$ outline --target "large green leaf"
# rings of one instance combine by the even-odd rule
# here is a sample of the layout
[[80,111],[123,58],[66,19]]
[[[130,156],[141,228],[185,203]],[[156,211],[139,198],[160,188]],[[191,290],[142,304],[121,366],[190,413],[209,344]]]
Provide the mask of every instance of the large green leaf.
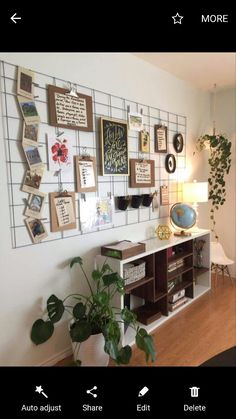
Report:
[[119,277],[118,273],[116,272],[114,272],[109,274],[103,275],[103,280],[104,286],[109,286],[114,283],[116,283]]
[[95,294],[93,298],[96,303],[103,306],[108,304],[109,302],[110,297],[109,296],[107,292],[103,291],[100,292],[96,294]]
[[70,263],[70,268],[72,268],[74,264],[78,263],[81,267],[83,263],[83,262],[81,257],[76,257],[72,259]]
[[110,355],[110,356],[113,360],[117,360],[118,356],[119,356],[119,352],[118,347],[115,341],[110,339],[111,340],[105,340],[105,342],[104,351]]
[[100,279],[102,277],[103,273],[98,270],[93,270],[92,273],[92,277],[95,281]]
[[73,311],[73,316],[78,320],[82,319],[84,316],[86,312],[86,307],[83,303],[79,302],[81,303],[78,303],[74,306]]
[[34,323],[31,330],[31,340],[37,345],[41,344],[48,340],[52,335],[54,331],[54,326],[51,321],[45,321],[41,319],[39,319],[34,322]]
[[150,360],[149,359],[150,356],[153,363],[155,360],[155,348],[152,336],[149,335],[145,329],[141,328],[140,328],[137,333],[136,336],[136,344],[138,348],[145,352],[146,357],[146,361]]
[[131,311],[126,307],[121,311],[121,316],[122,320],[123,320],[128,323],[132,323],[136,321],[137,317],[136,314]]
[[72,325],[70,331],[70,335],[73,342],[82,342],[88,339],[92,333],[91,326],[88,322],[84,320],[80,320]]
[[132,354],[132,350],[130,346],[128,345],[124,346],[126,347],[121,348],[118,354],[117,361],[117,363],[122,364],[128,364],[131,358]]
[[54,295],[51,295],[47,301],[47,307],[48,315],[52,323],[54,323],[58,322],[61,318],[63,314],[65,309],[63,303],[64,302]]
[[114,341],[117,345],[120,341],[120,329],[119,325],[117,321],[113,320],[108,322],[105,327],[104,330],[105,339]]

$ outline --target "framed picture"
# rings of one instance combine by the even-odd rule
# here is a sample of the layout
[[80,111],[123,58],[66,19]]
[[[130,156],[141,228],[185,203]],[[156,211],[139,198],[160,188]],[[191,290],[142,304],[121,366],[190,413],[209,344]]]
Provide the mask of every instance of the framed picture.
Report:
[[24,120],[27,125],[36,124],[37,124],[40,122],[40,118],[36,108],[35,102],[31,99],[25,97],[17,96],[18,101]]
[[39,129],[39,124],[36,124],[26,125],[24,122],[23,127],[23,133],[22,140],[23,144],[28,144],[37,146],[38,145]]
[[174,173],[176,169],[176,160],[174,155],[173,154],[169,154],[166,156],[165,163],[165,167],[167,172],[170,173]]
[[163,205],[168,205],[169,203],[169,195],[168,186],[166,185],[164,185],[160,187],[160,205],[165,206]]
[[96,186],[97,181],[96,176],[96,159],[95,157],[83,156],[74,156],[75,164],[76,177],[77,181],[76,183],[77,185],[77,192],[92,192],[96,191],[97,187]]
[[69,172],[73,173],[73,155],[72,138],[67,135],[63,135],[59,137],[47,135],[47,142],[48,148],[47,146],[48,155],[49,171],[54,172],[60,170],[63,172]]
[[37,194],[30,194],[30,195],[24,215],[34,218],[41,218],[44,205],[47,194],[40,192],[35,193]]
[[23,183],[21,189],[23,192],[32,193],[37,193],[40,187],[40,186],[45,168],[44,165],[37,167],[36,168],[31,170],[27,170],[24,176]]
[[43,162],[40,155],[38,147],[33,146],[29,144],[23,144],[23,149],[28,163],[30,168],[32,169],[43,164]]
[[141,131],[143,128],[143,116],[141,113],[129,112],[128,114],[128,118],[129,130],[136,131]]
[[109,118],[101,118],[101,139],[102,161],[102,174],[110,176],[112,175],[123,176],[123,175],[128,176],[129,174],[128,147],[127,122]]
[[75,204],[75,192],[65,192],[63,193],[50,193],[49,196],[50,207],[51,223],[51,232],[55,232],[73,229],[77,228],[76,227],[76,218],[75,213],[76,215]]
[[33,90],[34,76],[34,72],[19,66],[18,68],[17,79],[17,94],[21,96],[23,96],[27,98],[32,99],[34,98]]
[[148,187],[154,187],[155,185],[155,161],[153,160],[130,159],[130,186],[131,188]]
[[148,132],[144,130],[142,131],[140,131],[140,151],[144,153],[149,153],[150,151],[150,136]]
[[55,86],[49,85],[48,88],[49,119],[49,123],[54,126],[56,126],[76,130],[89,131],[93,131],[92,101],[92,97],[76,92],[76,96],[70,95],[67,89],[60,88]]
[[184,144],[183,137],[181,133],[177,133],[177,135],[176,133],[173,139],[173,145],[176,152],[178,153],[182,152]]
[[81,231],[84,232],[96,231],[98,228],[101,229],[108,227],[113,224],[114,200],[113,198],[98,198],[87,198],[86,201],[82,199],[79,201],[80,205],[80,223]]
[[154,125],[154,130],[155,148],[155,152],[162,153],[166,153],[167,151],[167,127],[162,125]]
[[33,243],[38,243],[48,236],[45,226],[41,220],[37,219],[30,218],[26,218],[25,221],[27,227]]

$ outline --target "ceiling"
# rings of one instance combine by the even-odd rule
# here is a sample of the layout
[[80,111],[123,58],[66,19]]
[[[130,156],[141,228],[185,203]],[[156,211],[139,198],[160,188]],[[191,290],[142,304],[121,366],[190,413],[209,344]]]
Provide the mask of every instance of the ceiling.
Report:
[[134,55],[142,59],[159,68],[163,69],[181,79],[182,79],[203,90],[213,90],[215,83],[217,91],[218,90],[224,89],[236,86],[236,53],[135,53]]

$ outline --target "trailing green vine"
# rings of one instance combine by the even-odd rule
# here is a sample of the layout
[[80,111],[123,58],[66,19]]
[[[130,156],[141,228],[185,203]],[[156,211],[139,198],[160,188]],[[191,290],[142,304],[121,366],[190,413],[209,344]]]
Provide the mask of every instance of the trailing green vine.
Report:
[[211,230],[214,235],[217,241],[219,237],[215,229],[216,222],[215,219],[215,211],[219,210],[220,206],[224,205],[226,200],[226,196],[225,175],[229,173],[231,165],[231,143],[228,139],[221,135],[204,135],[197,140],[197,148],[200,152],[205,149],[210,148],[210,156],[208,160],[210,167],[210,171],[208,180],[209,188],[209,199],[211,203],[210,217],[212,224]]

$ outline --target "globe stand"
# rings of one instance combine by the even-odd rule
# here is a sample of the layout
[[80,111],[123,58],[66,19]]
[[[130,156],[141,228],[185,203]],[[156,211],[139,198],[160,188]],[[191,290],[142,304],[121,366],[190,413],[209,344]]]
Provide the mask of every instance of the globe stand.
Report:
[[186,230],[180,230],[182,231],[178,231],[174,232],[174,236],[185,237],[193,235],[189,232],[184,231]]

